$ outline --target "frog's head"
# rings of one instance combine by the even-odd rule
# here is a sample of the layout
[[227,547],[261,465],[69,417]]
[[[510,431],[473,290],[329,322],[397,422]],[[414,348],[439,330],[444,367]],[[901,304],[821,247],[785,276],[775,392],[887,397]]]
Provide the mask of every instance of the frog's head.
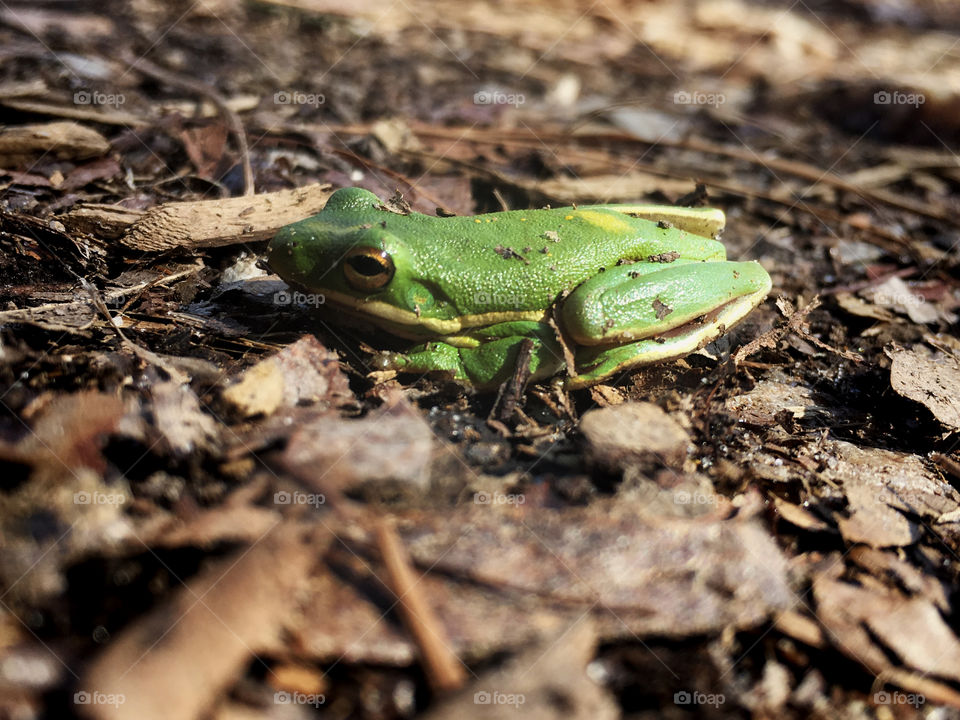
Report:
[[407,326],[422,329],[433,318],[442,319],[453,309],[435,286],[421,280],[416,269],[415,252],[391,229],[401,216],[382,208],[381,201],[372,193],[358,188],[345,188],[334,193],[321,213],[311,218],[282,228],[269,244],[268,263],[279,276],[291,285],[324,295],[327,304],[360,314],[388,327]]

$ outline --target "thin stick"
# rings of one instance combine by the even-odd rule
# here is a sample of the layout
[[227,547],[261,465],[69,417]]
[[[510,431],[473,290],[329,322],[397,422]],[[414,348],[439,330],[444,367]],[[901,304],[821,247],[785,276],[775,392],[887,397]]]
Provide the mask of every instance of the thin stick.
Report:
[[132,67],[161,82],[199,94],[208,98],[217,108],[236,140],[242,164],[245,196],[253,195],[256,190],[246,135],[238,115],[229,107],[225,99],[210,85],[169,71],[143,58],[135,58],[129,54],[125,53],[124,61],[129,63]]
[[405,625],[419,648],[429,682],[436,691],[450,691],[460,688],[464,683],[466,678],[463,665],[449,648],[449,643],[438,619],[425,598],[411,567],[408,555],[389,520],[383,520],[377,526],[377,541],[380,553],[387,571],[391,589],[398,599],[399,608]]

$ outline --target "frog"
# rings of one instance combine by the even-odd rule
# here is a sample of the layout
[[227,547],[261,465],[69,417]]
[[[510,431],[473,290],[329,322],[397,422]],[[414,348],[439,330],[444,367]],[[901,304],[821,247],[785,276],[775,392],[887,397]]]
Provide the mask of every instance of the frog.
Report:
[[406,351],[380,351],[373,360],[376,372],[435,374],[476,390],[495,389],[516,375],[520,357],[529,381],[542,381],[566,370],[562,386],[571,391],[613,381],[640,366],[677,359],[695,352],[727,333],[768,297],[771,277],[757,261],[727,261],[725,246],[717,239],[726,222],[722,209],[646,204],[592,204],[552,208],[509,210],[472,215],[431,215],[410,211],[408,206],[387,203],[365,188],[336,189],[318,215],[282,227],[268,243],[267,264],[287,285],[323,298],[323,311],[356,319],[417,344]]

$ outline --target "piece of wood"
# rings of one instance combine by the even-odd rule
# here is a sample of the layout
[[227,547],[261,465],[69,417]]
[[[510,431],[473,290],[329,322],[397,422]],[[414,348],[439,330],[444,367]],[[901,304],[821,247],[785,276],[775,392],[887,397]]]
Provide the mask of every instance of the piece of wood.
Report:
[[76,106],[36,100],[29,98],[18,98],[10,97],[0,99],[1,105],[23,112],[95,122],[100,124],[115,125],[126,127],[140,127],[149,124],[149,119],[127,112],[112,108],[103,107],[102,109],[91,106]]
[[331,193],[330,184],[315,184],[299,188],[254,196],[212,200],[167,203],[150,209],[126,231],[119,241],[125,246],[138,251],[157,252],[178,248],[190,249],[222,246],[269,239],[283,226],[309,217],[321,211]]
[[75,160],[101,156],[109,152],[110,144],[101,134],[89,128],[73,122],[54,122],[48,123],[13,126],[0,130],[0,164],[16,164],[20,160],[50,154],[59,159]]
[[132,209],[117,205],[93,203],[79,205],[67,213],[56,218],[70,231],[83,233],[104,239],[118,239],[126,232],[129,227],[143,217],[145,211]]

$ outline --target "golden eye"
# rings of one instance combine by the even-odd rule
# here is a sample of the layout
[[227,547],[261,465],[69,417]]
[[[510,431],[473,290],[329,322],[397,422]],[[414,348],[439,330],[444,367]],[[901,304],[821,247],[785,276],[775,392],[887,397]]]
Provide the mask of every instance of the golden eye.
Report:
[[361,290],[374,290],[384,288],[393,277],[395,272],[395,266],[389,254],[382,250],[366,247],[352,248],[346,255],[343,267],[345,278],[354,289]]

